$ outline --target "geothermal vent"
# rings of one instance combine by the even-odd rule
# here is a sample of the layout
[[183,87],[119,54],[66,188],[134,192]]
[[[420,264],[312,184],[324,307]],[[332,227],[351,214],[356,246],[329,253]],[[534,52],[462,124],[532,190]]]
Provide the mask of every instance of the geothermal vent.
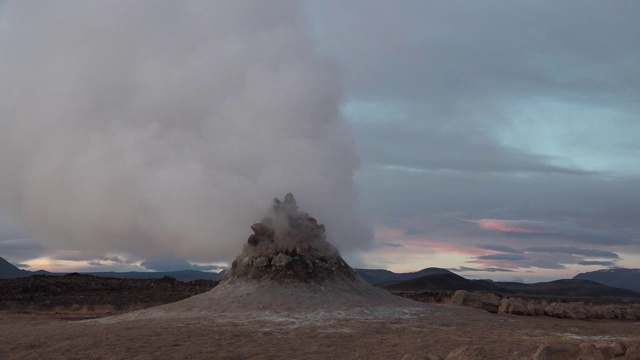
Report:
[[307,213],[300,211],[293,195],[288,193],[282,202],[276,198],[268,215],[259,222],[251,225],[252,233],[244,246],[242,253],[234,260],[226,276],[208,295],[230,306],[243,306],[256,309],[299,310],[306,311],[319,309],[385,305],[401,303],[407,305],[406,300],[391,294],[384,290],[374,287],[362,279],[341,257],[337,249],[326,240],[325,227]]
[[314,218],[299,210],[293,195],[287,194],[282,202],[275,198],[271,211],[265,218],[251,226],[252,232],[241,254],[233,262],[224,279],[211,291],[174,303],[118,316],[101,322],[160,317],[203,317],[217,320],[244,321],[269,317],[276,313],[281,315],[314,319],[351,316],[361,317],[404,316],[422,305],[418,303],[393,295],[366,282],[341,258],[336,248],[327,242],[324,227]]
[[320,284],[331,281],[357,281],[358,275],[346,263],[340,256],[336,248],[326,241],[325,229],[324,225],[318,223],[316,219],[299,210],[294,196],[288,193],[282,202],[276,198],[273,204],[272,211],[261,222],[250,225],[253,233],[248,239],[242,254],[234,260],[224,281],[225,283],[244,282],[259,282],[272,281],[280,284],[313,283]]

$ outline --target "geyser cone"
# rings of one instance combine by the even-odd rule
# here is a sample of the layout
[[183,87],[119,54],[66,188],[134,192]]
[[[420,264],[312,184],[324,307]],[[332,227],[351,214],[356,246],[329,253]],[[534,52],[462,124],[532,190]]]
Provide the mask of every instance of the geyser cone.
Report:
[[406,305],[406,300],[374,287],[362,279],[341,257],[337,249],[326,240],[325,227],[314,218],[299,210],[295,199],[292,194],[287,194],[282,202],[275,198],[271,211],[262,221],[251,226],[253,233],[249,238],[241,254],[233,262],[225,278],[218,286],[211,291],[209,296],[232,307],[242,306],[256,309],[293,310],[297,309],[305,311],[324,308],[341,308],[353,306],[369,306],[401,303]]
[[423,308],[422,304],[393,295],[385,290],[374,287],[365,281],[341,258],[337,249],[326,241],[325,228],[306,213],[299,211],[294,196],[288,193],[283,202],[276,199],[271,211],[262,221],[251,226],[253,233],[249,238],[241,254],[233,262],[225,278],[211,291],[178,302],[123,315],[118,319],[135,319],[155,317],[209,317],[213,319],[237,321],[271,318],[275,313],[315,320],[336,317],[384,317],[405,316],[409,309]]
[[297,204],[292,194],[287,194],[282,202],[275,198],[271,213],[261,221],[250,226],[253,232],[244,248],[243,253],[234,260],[222,285],[238,282],[260,283],[273,281],[279,284],[312,283],[317,284],[338,280],[345,281],[357,281],[358,276],[355,272],[340,256],[336,248],[326,241],[325,227],[307,214],[298,210]]

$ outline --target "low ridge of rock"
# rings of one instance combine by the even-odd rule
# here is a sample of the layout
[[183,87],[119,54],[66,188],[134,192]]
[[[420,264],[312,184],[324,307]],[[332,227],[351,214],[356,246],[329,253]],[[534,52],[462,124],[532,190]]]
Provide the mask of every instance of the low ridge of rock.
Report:
[[626,354],[627,348],[623,342],[617,341],[598,341],[593,344],[599,349],[599,350],[603,356],[607,359],[624,356]]
[[500,299],[497,295],[493,294],[485,293],[475,293],[469,292],[465,290],[460,290],[455,292],[452,298],[452,304],[460,306],[464,306],[476,308],[485,310],[492,313],[498,313],[500,305]]

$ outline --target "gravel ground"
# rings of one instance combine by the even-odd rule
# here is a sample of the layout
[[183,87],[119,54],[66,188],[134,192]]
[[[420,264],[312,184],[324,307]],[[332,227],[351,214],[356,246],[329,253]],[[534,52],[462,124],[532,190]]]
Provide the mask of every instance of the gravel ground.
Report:
[[[461,346],[481,345],[485,347],[491,359],[517,359],[532,355],[540,344],[548,344],[554,351],[554,359],[577,359],[580,343],[601,340],[620,340],[629,346],[640,342],[640,323],[628,321],[587,321],[494,314],[479,310],[448,305],[423,304],[399,298],[371,305],[356,295],[353,301],[336,300],[334,291],[307,295],[312,301],[296,298],[284,299],[291,294],[276,287],[271,289],[271,295],[253,292],[250,286],[244,289],[235,288],[227,299],[219,298],[225,291],[206,293],[175,303],[118,316],[82,321],[70,321],[48,316],[20,315],[0,313],[0,359],[160,359],[395,359],[422,358],[429,354],[443,356]],[[262,303],[256,303],[256,297],[262,298]]]

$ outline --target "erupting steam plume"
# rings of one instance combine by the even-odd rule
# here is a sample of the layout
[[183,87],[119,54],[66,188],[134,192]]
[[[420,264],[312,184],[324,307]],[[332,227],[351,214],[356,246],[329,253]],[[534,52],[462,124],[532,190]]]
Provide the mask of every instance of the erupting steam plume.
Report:
[[264,214],[265,209],[254,205],[267,203],[274,192],[294,191],[305,208],[322,218],[331,229],[334,243],[342,249],[367,246],[372,236],[371,228],[357,215],[353,176],[357,163],[352,139],[338,109],[341,96],[338,77],[332,64],[317,54],[297,0],[252,1],[244,0],[140,0],[65,0],[53,2],[1,1],[0,38],[0,206],[21,222],[28,233],[51,249],[87,250],[93,253],[124,253],[136,258],[180,257],[193,261],[229,260],[239,252],[237,240],[246,234],[246,224]]
[[255,223],[251,227],[254,233],[250,236],[242,254],[233,262],[225,280],[228,282],[237,279],[244,281],[254,281],[273,280],[279,283],[298,282],[313,282],[320,283],[340,277],[349,280],[355,280],[357,275],[344,261],[339,255],[337,249],[326,241],[325,226],[318,224],[316,219],[299,210],[295,199],[290,192],[285,197],[283,202],[276,198],[270,214],[259,223]]

